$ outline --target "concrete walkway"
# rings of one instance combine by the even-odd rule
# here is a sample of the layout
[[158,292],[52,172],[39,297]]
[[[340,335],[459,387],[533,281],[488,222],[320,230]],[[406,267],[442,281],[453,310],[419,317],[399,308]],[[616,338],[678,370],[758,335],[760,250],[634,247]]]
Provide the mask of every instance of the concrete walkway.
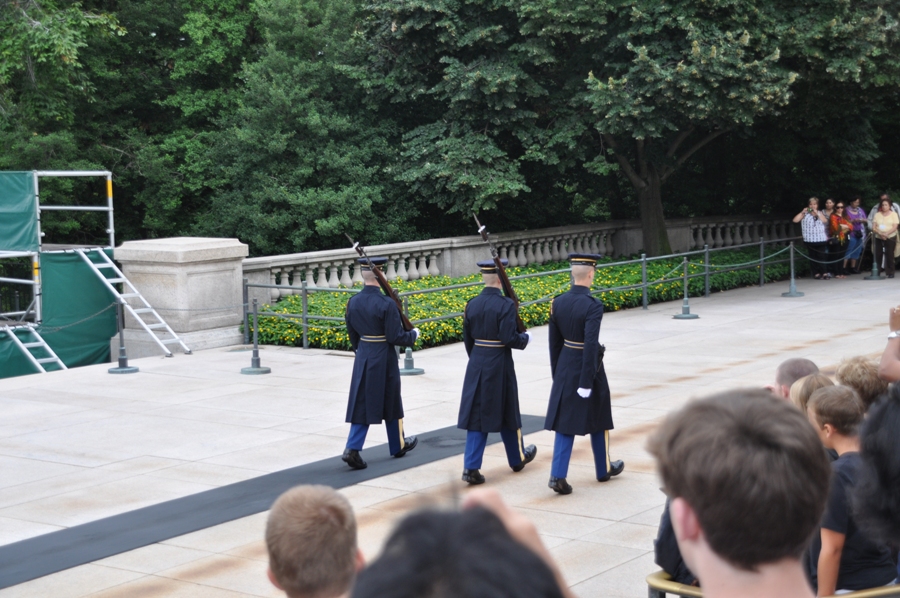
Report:
[[[241,376],[250,359],[249,352],[224,349],[132,361],[142,370],[136,375],[112,376],[104,365],[0,381],[0,545],[341,454],[349,427],[343,421],[353,355],[337,352],[267,347],[260,354],[271,375]],[[595,482],[588,439],[577,439],[569,479],[576,492],[560,497],[547,488],[553,434],[541,431],[525,438],[539,447],[537,460],[518,475],[509,471],[500,445],[489,447],[483,471],[490,485],[533,520],[579,596],[646,596],[645,576],[654,570],[652,546],[664,498],[643,442],[661,419],[691,398],[738,386],[761,386],[772,382],[775,367],[787,357],[806,356],[828,371],[843,358],[858,355],[879,356],[884,346],[888,308],[900,302],[900,286],[893,280],[865,281],[859,275],[846,280],[798,281],[805,298],[782,298],[786,283],[736,290],[690,301],[698,320],[672,320],[681,310],[680,301],[605,315],[602,331],[616,427],[611,436],[612,457],[626,460],[626,472],[605,485]],[[264,577],[266,554],[262,540],[265,512],[1,590],[0,596],[281,596]],[[461,456],[422,465],[343,489],[358,513],[361,547],[373,559],[396,519],[419,505],[452,505],[464,491]],[[461,344],[416,352],[416,362],[427,374],[402,381],[408,435],[454,425],[466,356]],[[544,328],[535,329],[532,347],[515,354],[523,413],[543,415],[551,383]],[[368,446],[386,441],[382,427],[372,427]]]

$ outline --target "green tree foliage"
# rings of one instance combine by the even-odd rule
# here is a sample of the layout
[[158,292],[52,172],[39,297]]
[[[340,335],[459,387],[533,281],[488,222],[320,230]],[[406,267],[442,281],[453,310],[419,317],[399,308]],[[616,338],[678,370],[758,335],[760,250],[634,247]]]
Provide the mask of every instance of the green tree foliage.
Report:
[[[879,191],[900,189],[896,166],[900,153],[898,3],[881,0],[690,0],[679,3],[537,0],[331,0],[0,0],[0,169],[110,169],[114,175],[117,240],[195,234],[239,236],[255,255],[339,247],[347,231],[367,244],[472,233],[469,210],[492,211],[482,217],[492,231],[517,230],[615,218],[643,218],[646,250],[653,254],[667,251],[664,217],[790,211],[810,195],[843,197],[861,193],[867,205]],[[41,221],[50,242],[103,242],[105,223],[98,214],[54,212]],[[42,181],[42,202],[98,203],[105,195],[99,180]]]
[[219,168],[215,172],[216,192],[197,229],[205,234],[234,235],[248,242],[254,254],[285,253],[345,245],[344,231],[360,237],[368,244],[395,240],[402,236],[414,207],[402,203],[389,170],[395,158],[396,125],[393,119],[368,103],[361,87],[344,72],[360,48],[354,39],[359,18],[358,7],[352,2],[334,2],[326,0],[262,0],[255,5],[265,41],[258,60],[247,64],[242,74],[244,86],[238,110],[223,122],[223,130],[217,135],[211,159]]
[[[362,74],[376,98],[404,114],[403,154],[396,174],[415,196],[468,220],[468,211],[500,208],[499,219],[515,226],[514,213],[534,215],[533,220],[518,218],[518,225],[545,226],[569,222],[573,205],[579,212],[573,218],[608,216],[609,180],[604,176],[612,170],[600,153],[601,139],[592,127],[584,100],[584,79],[593,62],[592,43],[603,24],[603,15],[594,13],[588,4],[573,3],[561,12],[573,11],[578,16],[567,21],[533,2],[494,0],[469,2],[424,0],[408,2],[379,1],[374,4],[366,33],[372,48],[368,73]],[[540,203],[541,210],[530,209]]]
[[[45,87],[30,90],[28,76],[11,77],[7,89],[15,108],[0,128],[0,145],[9,150],[0,155],[1,169],[107,169],[113,171],[118,239],[141,238],[186,234],[209,194],[207,138],[217,127],[214,121],[235,108],[241,85],[238,75],[244,59],[253,55],[257,41],[248,0],[86,0],[85,4],[54,12],[71,17],[76,10],[88,24],[105,23],[108,30],[69,26],[77,54],[59,61],[74,73],[49,90]],[[54,241],[99,243],[104,237],[105,224],[93,215],[63,214],[44,223]],[[66,181],[42,182],[42,201],[68,203],[97,203],[104,191]],[[20,99],[30,93],[55,106],[52,112],[25,111],[27,103]],[[13,2],[2,5],[15,13],[17,7],[37,5],[31,2]],[[46,21],[60,26],[69,22],[58,16]],[[11,63],[27,65],[27,60],[12,56]],[[78,94],[62,85],[77,85]],[[39,7],[46,12],[51,5],[43,2]],[[56,48],[52,36],[44,42]]]
[[750,128],[761,118],[780,116],[795,96],[794,85],[804,76],[834,91],[844,85],[894,84],[890,34],[897,24],[876,2],[821,1],[816,3],[767,0],[698,0],[676,3],[641,0],[629,3],[532,0],[421,0],[376,2],[369,32],[375,49],[372,67],[376,84],[390,101],[415,115],[408,124],[399,176],[417,193],[450,211],[495,207],[499,201],[533,192],[532,201],[544,201],[552,176],[563,194],[584,186],[587,178],[609,172],[608,155],[633,187],[643,224],[645,250],[652,254],[669,252],[660,187],[710,142],[730,131]]
[[91,97],[94,87],[91,80],[84,72],[81,53],[91,37],[106,34],[125,34],[114,15],[100,11],[84,10],[80,3],[58,2],[51,0],[0,0],[0,79],[0,113],[6,126],[18,122],[27,127],[60,122],[71,123],[73,116],[72,103],[75,97]]

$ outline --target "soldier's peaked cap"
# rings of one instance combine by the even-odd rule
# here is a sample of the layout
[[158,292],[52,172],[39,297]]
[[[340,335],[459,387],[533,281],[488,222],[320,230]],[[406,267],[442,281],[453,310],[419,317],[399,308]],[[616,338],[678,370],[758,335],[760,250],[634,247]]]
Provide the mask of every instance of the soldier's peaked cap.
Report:
[[361,265],[361,270],[372,270],[371,266],[376,266],[381,267],[386,263],[388,258],[384,257],[373,257],[369,258],[360,258],[357,260]]
[[[498,268],[493,260],[486,260],[477,262],[477,266],[479,267],[482,274],[495,274],[498,272]],[[501,258],[500,261],[504,267],[504,268],[508,266],[508,260]]]
[[579,253],[571,253],[567,256],[572,266],[579,265],[596,266],[597,261],[603,256],[597,254]]

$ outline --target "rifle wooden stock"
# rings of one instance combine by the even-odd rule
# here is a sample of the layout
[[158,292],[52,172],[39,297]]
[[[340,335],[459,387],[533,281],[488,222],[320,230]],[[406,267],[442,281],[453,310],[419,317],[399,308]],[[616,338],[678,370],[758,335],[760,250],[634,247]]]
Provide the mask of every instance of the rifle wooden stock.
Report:
[[[402,325],[405,331],[409,331],[413,330],[414,326],[404,312],[403,304],[395,290],[394,291],[389,282],[379,267],[371,263],[370,260],[369,265],[379,284],[384,293],[393,300],[397,307],[399,312]],[[362,258],[369,259],[364,250],[359,244],[355,243],[354,248]]]
[[516,319],[517,329],[519,333],[523,333],[527,331],[527,329],[523,322],[519,313],[519,300],[510,281],[503,265],[499,257],[494,257],[493,260],[498,269],[498,274],[504,294],[512,300],[514,304],[516,312]]
[[485,242],[489,244],[493,260],[498,270],[498,274],[504,294],[508,297],[513,300],[516,312],[516,319],[517,329],[519,333],[525,333],[527,329],[523,322],[519,313],[519,300],[509,279],[503,264],[496,249],[490,239],[485,227],[481,225],[476,214],[473,213],[480,234]]
[[394,301],[399,311],[402,325],[405,331],[409,331],[413,330],[414,326],[406,315],[404,311],[402,302],[394,289],[393,289],[388,281],[379,267],[372,265],[372,271],[384,293]]

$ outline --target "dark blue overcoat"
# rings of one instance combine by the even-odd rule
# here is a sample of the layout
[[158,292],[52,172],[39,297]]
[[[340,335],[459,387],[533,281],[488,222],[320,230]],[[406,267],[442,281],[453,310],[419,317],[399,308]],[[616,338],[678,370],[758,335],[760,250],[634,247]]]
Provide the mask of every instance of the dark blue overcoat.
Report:
[[[573,286],[571,290],[555,298],[552,303],[549,327],[549,342],[551,369],[553,380],[545,425],[545,429],[572,435],[584,435],[613,429],[609,385],[601,362],[598,369],[599,333],[603,312],[602,303],[591,295],[587,286]],[[577,393],[577,388],[592,388],[590,398],[582,398]]]
[[458,422],[458,427],[467,430],[485,432],[498,432],[503,428],[514,430],[521,428],[517,383],[511,349],[524,349],[528,342],[528,336],[517,331],[515,306],[512,300],[502,295],[501,290],[486,286],[479,295],[469,301],[466,307],[463,326],[465,347],[469,356],[463,387]]
[[400,388],[400,375],[395,346],[413,346],[416,336],[414,332],[404,330],[401,323],[399,311],[394,301],[382,293],[379,287],[368,285],[348,301],[345,318],[350,339],[355,355],[346,419],[349,423],[370,425],[400,419],[404,416]]

